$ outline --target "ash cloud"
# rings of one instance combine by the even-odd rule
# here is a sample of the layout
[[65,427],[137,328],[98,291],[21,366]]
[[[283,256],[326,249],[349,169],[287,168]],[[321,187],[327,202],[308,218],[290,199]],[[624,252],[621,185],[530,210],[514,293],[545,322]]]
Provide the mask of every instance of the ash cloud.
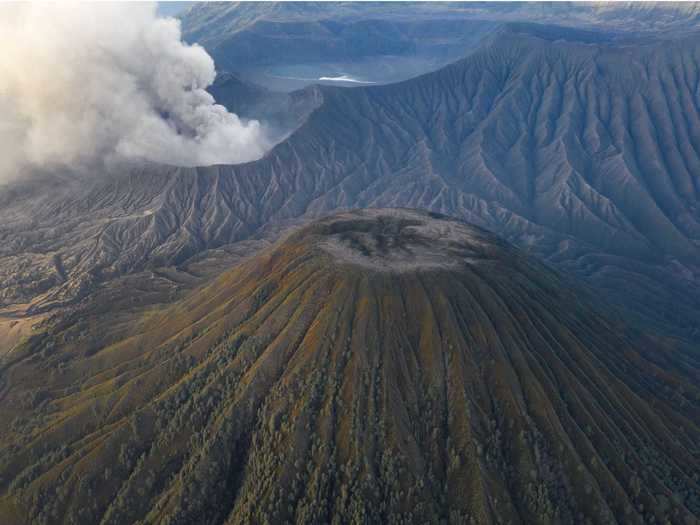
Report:
[[0,29],[4,48],[0,60],[0,180],[9,180],[33,168],[58,165],[89,167],[120,159],[138,159],[186,166],[244,162],[260,158],[270,145],[258,121],[243,121],[220,105],[205,90],[216,77],[214,62],[202,47],[182,43],[179,21],[171,18],[157,18],[155,3],[31,4],[0,5]]

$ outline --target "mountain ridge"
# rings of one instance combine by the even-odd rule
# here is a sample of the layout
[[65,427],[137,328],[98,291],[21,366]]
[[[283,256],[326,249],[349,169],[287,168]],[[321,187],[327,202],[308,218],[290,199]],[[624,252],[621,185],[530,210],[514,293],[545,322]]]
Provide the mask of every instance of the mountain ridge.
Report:
[[[466,58],[437,72],[393,85],[349,88],[316,87],[317,105],[296,131],[256,163],[189,169],[151,166],[116,175],[113,182],[95,180],[72,196],[48,199],[28,222],[22,218],[32,199],[7,204],[0,236],[6,240],[4,301],[11,303],[28,299],[14,270],[24,260],[33,260],[39,292],[50,292],[45,304],[54,304],[56,290],[76,284],[70,280],[78,275],[90,282],[145,266],[179,264],[205,249],[233,243],[342,208],[401,206],[424,208],[460,217],[488,228],[603,290],[610,298],[656,324],[676,324],[684,335],[693,337],[700,310],[697,258],[700,229],[696,168],[700,168],[700,106],[694,84],[700,76],[700,48],[695,39],[650,44],[643,47],[553,41],[511,32]],[[61,285],[51,253],[57,251],[69,282]],[[21,251],[33,245],[46,257]],[[55,217],[67,217],[60,229],[55,227]],[[678,96],[669,97],[669,85],[676,85]],[[68,300],[76,294],[65,291]]]

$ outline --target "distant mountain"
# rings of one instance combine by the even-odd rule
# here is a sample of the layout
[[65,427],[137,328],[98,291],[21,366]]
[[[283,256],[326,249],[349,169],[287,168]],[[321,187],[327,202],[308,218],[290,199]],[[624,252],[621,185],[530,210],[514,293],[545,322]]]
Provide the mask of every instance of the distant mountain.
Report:
[[193,5],[185,12],[180,15],[186,34],[204,45],[216,47],[232,35],[249,29],[259,22],[293,23],[335,20],[343,22],[354,22],[360,20],[394,20],[398,21],[453,20],[457,19],[504,22],[520,22],[525,21],[574,27],[603,28],[634,31],[653,31],[696,28],[700,18],[700,5],[696,2],[466,2],[375,2],[368,4],[352,2],[225,2],[201,2]]
[[427,16],[420,15],[410,4],[398,6],[379,3],[360,6],[352,3],[336,2],[260,3],[235,2],[196,4],[181,16],[184,38],[202,44],[215,60],[219,69],[239,72],[265,85],[286,90],[318,82],[320,78],[347,75],[378,83],[394,82],[436,69],[464,56],[477,45],[481,38],[496,27],[496,22],[470,20],[450,10],[427,8]]
[[277,76],[310,77],[307,82],[287,83],[292,86],[302,86],[319,77],[346,74],[382,83],[399,81],[437,69],[472,52],[481,40],[504,23],[525,22],[557,25],[572,28],[605,31],[617,38],[634,38],[651,35],[692,33],[700,29],[700,6],[694,3],[640,2],[411,2],[353,3],[349,2],[230,2],[226,3],[197,3],[181,15],[184,36],[188,41],[201,43],[214,58],[219,68],[244,72],[272,86]]
[[11,525],[22,523],[475,523],[694,523],[700,516],[699,442],[700,390],[680,353],[625,327],[585,291],[488,232],[439,215],[409,210],[367,210],[340,214],[310,224],[168,309],[150,312],[119,337],[104,343],[112,324],[89,326],[79,335],[60,327],[18,351],[3,371],[0,405],[6,424],[0,427],[0,523]]
[[349,89],[322,87],[312,89],[315,108],[292,135],[259,161],[242,165],[189,169],[148,166],[125,168],[104,178],[47,180],[15,186],[0,193],[0,295],[5,304],[30,303],[30,312],[77,300],[106,279],[142,268],[183,263],[204,250],[262,236],[273,238],[286,226],[338,209],[374,206],[401,206],[430,209],[465,219],[485,227],[595,286],[605,298],[629,309],[640,321],[688,338],[700,338],[699,209],[700,99],[696,87],[700,74],[700,40],[693,38],[628,45],[606,41],[594,42],[589,34],[558,29],[519,25],[500,32],[473,55],[435,73],[394,85]]

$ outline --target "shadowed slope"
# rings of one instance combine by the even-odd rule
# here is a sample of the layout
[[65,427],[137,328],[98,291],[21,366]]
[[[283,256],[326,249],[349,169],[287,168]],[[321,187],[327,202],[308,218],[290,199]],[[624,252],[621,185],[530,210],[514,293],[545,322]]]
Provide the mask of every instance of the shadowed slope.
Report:
[[100,326],[76,339],[50,334],[36,341],[1,373],[7,385],[0,409],[21,418],[0,430],[0,522],[19,523],[27,515],[35,523],[136,523],[424,523],[585,523],[661,521],[692,523],[700,514],[698,496],[699,390],[690,378],[697,377],[697,363],[624,328],[613,316],[596,313],[590,299],[548,269],[484,230],[433,214],[404,210],[367,210],[337,215],[311,224],[171,308],[148,317],[127,336],[86,355],[80,351],[102,336]]

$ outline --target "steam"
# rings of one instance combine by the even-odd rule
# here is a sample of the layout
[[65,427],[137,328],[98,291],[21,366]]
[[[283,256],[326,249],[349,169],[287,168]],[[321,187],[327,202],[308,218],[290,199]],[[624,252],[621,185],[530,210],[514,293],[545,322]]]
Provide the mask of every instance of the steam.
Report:
[[204,89],[213,82],[216,74],[213,61],[203,48],[182,43],[179,20],[157,18],[154,3],[28,4],[0,5],[0,34],[3,38],[3,50],[0,54],[0,180],[10,178],[32,167],[52,165],[90,166],[116,159],[142,159],[178,165],[201,165],[250,161],[261,157],[269,145],[258,121],[243,122],[216,102]]

